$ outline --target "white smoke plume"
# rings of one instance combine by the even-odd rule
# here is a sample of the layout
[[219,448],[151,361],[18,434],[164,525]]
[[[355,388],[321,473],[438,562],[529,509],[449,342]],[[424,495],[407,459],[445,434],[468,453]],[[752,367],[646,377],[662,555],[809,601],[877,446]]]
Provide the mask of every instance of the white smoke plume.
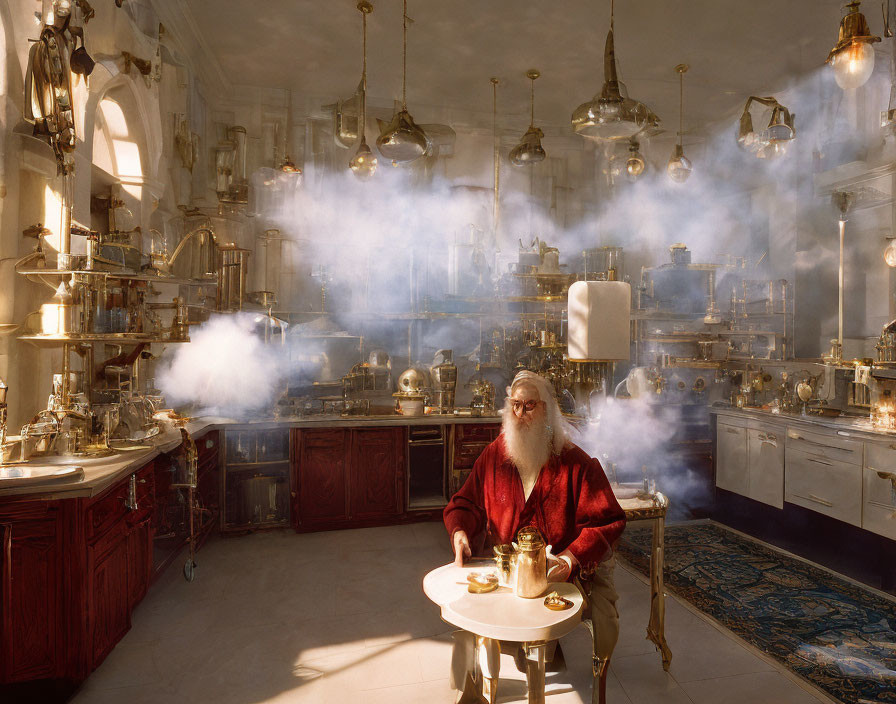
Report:
[[277,347],[266,345],[254,331],[256,317],[249,314],[216,315],[204,324],[191,330],[191,342],[173,346],[173,352],[157,372],[156,383],[168,401],[175,406],[192,405],[202,414],[242,418],[248,415],[269,413],[281,389],[282,361]]

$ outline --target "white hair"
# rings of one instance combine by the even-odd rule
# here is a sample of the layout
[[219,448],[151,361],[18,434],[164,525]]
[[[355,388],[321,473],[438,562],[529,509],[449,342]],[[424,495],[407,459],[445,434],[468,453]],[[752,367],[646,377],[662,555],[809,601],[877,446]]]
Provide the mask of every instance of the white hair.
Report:
[[504,414],[512,413],[511,406],[511,397],[514,391],[520,386],[527,385],[535,389],[541,401],[545,402],[546,410],[545,421],[549,430],[553,454],[559,455],[563,449],[569,444],[569,427],[562,414],[551,384],[543,377],[531,371],[523,370],[516,375],[510,386],[506,388],[507,396],[505,400]]

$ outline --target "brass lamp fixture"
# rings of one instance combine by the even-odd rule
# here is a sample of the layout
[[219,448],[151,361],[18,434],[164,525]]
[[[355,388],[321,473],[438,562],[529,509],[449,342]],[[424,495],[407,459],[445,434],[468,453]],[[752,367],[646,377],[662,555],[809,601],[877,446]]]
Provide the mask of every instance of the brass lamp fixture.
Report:
[[896,268],[896,238],[891,237],[889,238],[889,243],[884,252],[884,259],[886,264],[890,267]]
[[386,158],[392,160],[393,165],[412,162],[427,152],[430,147],[430,141],[424,132],[414,121],[407,109],[406,94],[407,54],[407,29],[410,19],[407,14],[407,0],[403,1],[403,60],[402,103],[401,110],[395,113],[389,124],[377,119],[381,133],[376,142],[379,152]]
[[639,142],[632,140],[629,146],[629,153],[626,162],[626,174],[630,181],[635,181],[642,175],[646,167],[646,162],[639,150]]
[[685,182],[689,177],[692,169],[691,161],[684,156],[682,143],[683,121],[683,74],[688,70],[689,66],[685,64],[680,64],[675,67],[675,71],[679,74],[680,82],[680,121],[678,135],[678,142],[675,147],[667,165],[667,172],[671,179],[679,183]]
[[534,125],[534,81],[541,76],[537,69],[530,69],[526,75],[531,80],[530,103],[530,126],[517,145],[510,151],[509,160],[515,165],[520,166],[533,164],[543,161],[546,157],[546,153],[541,144],[541,139],[544,135],[542,129]]
[[574,131],[580,135],[600,141],[628,140],[640,133],[656,134],[660,127],[660,120],[647,106],[640,102],[629,98],[625,86],[618,78],[615,55],[614,34],[614,4],[611,0],[610,29],[607,36],[604,55],[604,66],[605,82],[600,93],[574,110],[571,120]]
[[847,13],[841,20],[840,24],[838,42],[828,55],[826,62],[832,65],[837,83],[843,90],[860,87],[865,84],[873,71],[875,58],[872,44],[880,41],[880,37],[872,35],[868,24],[863,14],[859,12],[860,0],[854,0],[846,5]]
[[[762,97],[750,96],[745,105],[739,124],[737,138],[738,145],[760,158],[773,158],[784,154],[789,143],[795,138],[794,115],[773,97]],[[766,129],[759,132],[754,131],[752,116],[750,110],[754,102],[771,109],[771,115]]]
[[349,167],[358,178],[365,180],[369,178],[375,173],[377,166],[377,161],[366,142],[365,132],[366,114],[367,78],[366,63],[367,31],[367,15],[373,11],[373,6],[365,0],[358,3],[357,8],[362,14],[362,52],[363,56],[359,114],[359,133],[360,141],[357,151],[349,163]]

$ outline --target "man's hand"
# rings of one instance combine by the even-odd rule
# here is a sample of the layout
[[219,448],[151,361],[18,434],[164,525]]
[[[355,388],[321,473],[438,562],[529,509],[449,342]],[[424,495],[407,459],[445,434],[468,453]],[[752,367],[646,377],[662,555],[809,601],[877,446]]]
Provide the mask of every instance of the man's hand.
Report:
[[457,566],[462,566],[465,558],[470,558],[472,554],[468,538],[464,530],[457,530],[453,535],[453,544],[455,555],[455,559],[454,564]]
[[560,582],[567,581],[572,573],[573,558],[568,551],[555,556],[548,551],[546,556],[547,560],[547,578],[549,582]]

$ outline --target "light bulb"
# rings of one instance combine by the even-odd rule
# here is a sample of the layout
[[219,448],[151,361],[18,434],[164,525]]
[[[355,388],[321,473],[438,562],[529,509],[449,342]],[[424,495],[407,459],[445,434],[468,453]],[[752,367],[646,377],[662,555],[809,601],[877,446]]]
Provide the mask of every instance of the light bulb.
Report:
[[368,179],[375,173],[377,166],[377,160],[364,140],[362,140],[355,155],[349,163],[350,168],[355,175],[362,180]]
[[890,241],[890,243],[886,249],[884,253],[884,257],[886,264],[890,267],[896,268],[896,239]]
[[629,155],[626,164],[626,172],[629,180],[634,181],[644,172],[646,164],[644,158],[638,150],[638,146],[633,143],[629,148]]
[[675,149],[667,165],[667,173],[672,180],[679,183],[685,182],[689,177],[692,170],[692,166],[690,160],[685,157],[681,145],[676,145]]
[[855,40],[852,44],[840,51],[832,58],[831,62],[834,69],[835,80],[842,90],[860,87],[866,83],[873,72],[875,57],[873,47],[868,43]]

